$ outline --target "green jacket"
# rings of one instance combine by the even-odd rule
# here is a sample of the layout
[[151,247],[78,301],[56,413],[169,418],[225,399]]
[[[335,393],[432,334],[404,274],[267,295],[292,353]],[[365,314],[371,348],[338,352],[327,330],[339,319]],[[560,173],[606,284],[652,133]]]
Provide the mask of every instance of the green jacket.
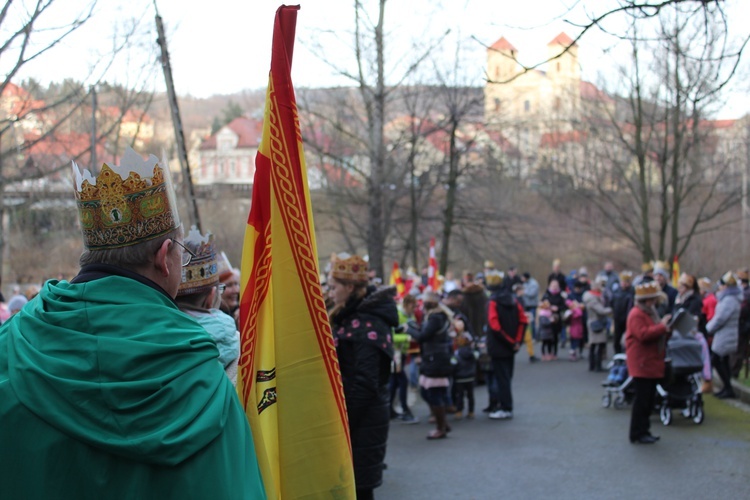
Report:
[[202,327],[182,312],[168,296],[155,287],[125,276],[111,275],[83,283],[47,281],[40,294],[0,328],[0,489],[4,498],[45,499],[72,498],[78,499],[265,498],[250,430],[233,387],[217,361],[217,347]]

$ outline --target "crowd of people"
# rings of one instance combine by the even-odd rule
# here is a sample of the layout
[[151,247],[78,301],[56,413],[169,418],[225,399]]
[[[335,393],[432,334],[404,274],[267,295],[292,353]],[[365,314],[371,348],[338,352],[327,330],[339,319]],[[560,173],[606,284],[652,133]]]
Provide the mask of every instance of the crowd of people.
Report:
[[[414,280],[404,295],[394,299],[398,308],[398,325],[393,330],[393,351],[389,391],[381,377],[383,399],[388,401],[390,418],[412,424],[420,421],[407,404],[407,388],[417,389],[431,411],[428,419],[436,425],[427,435],[428,440],[444,439],[451,430],[449,417],[476,419],[474,385],[486,382],[489,400],[484,410],[490,419],[505,420],[513,418],[512,380],[515,357],[525,344],[530,363],[556,361],[561,349],[567,349],[567,357],[572,363],[586,358],[589,372],[603,372],[613,354],[626,353],[628,369],[635,382],[629,438],[632,443],[650,444],[659,440],[649,432],[649,415],[653,409],[656,384],[665,376],[665,347],[671,333],[671,317],[682,308],[695,318],[696,329],[690,333],[702,343],[702,393],[713,393],[713,372],[718,373],[722,389],[713,394],[718,398],[735,398],[730,378],[737,376],[747,353],[750,324],[750,289],[747,270],[725,273],[717,282],[682,272],[673,288],[671,267],[663,261],[644,264],[639,275],[627,270],[616,272],[610,261],[591,279],[585,267],[563,275],[560,261],[555,259],[543,290],[529,272],[518,273],[513,266],[503,273],[487,260],[481,273],[464,273],[461,279],[447,281],[441,290],[431,290],[427,278]],[[540,357],[535,351],[540,344]]]
[[[101,484],[131,492],[134,497],[177,496],[264,498],[264,491],[251,433],[235,390],[240,349],[238,326],[240,274],[214,245],[213,236],[193,228],[185,235],[174,207],[168,176],[153,156],[145,161],[130,151],[119,173],[105,164],[101,173],[115,192],[88,181],[94,176],[75,167],[76,194],[85,246],[78,275],[70,280],[48,280],[41,289],[16,287],[7,303],[0,296],[0,437],[5,450],[0,456],[4,490],[12,496],[45,497],[60,491],[77,491],[84,497],[99,497]],[[513,378],[516,356],[524,347],[530,363],[555,363],[564,352],[572,363],[586,358],[589,372],[604,372],[610,341],[615,354],[625,352],[635,391],[629,436],[632,443],[651,444],[659,440],[648,429],[656,384],[665,374],[665,345],[672,332],[672,315],[682,309],[695,318],[695,336],[703,346],[703,392],[712,394],[714,370],[722,383],[716,398],[736,398],[731,382],[746,359],[750,332],[750,282],[747,269],[725,273],[717,282],[683,273],[672,288],[670,267],[664,262],[645,263],[639,275],[626,271],[616,272],[609,261],[591,280],[585,267],[565,275],[556,259],[543,287],[531,274],[511,266],[503,273],[489,259],[477,274],[467,272],[433,290],[426,276],[415,280],[400,295],[395,287],[379,285],[362,257],[335,254],[326,272],[324,287],[346,403],[358,500],[372,498],[382,479],[389,426],[394,419],[410,425],[421,422],[409,406],[409,389],[417,390],[429,408],[429,440],[444,440],[451,431],[451,420],[477,417],[476,384],[487,384],[488,401],[482,412],[495,421],[514,418]],[[135,316],[144,324],[131,328]]]

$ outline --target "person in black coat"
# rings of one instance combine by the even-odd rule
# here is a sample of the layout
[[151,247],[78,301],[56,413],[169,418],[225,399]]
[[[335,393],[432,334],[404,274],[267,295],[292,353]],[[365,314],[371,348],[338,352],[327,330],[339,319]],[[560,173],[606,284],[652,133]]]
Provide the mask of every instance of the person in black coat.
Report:
[[613,341],[615,354],[624,353],[624,347],[622,343],[622,339],[626,330],[627,317],[634,304],[634,287],[632,286],[633,274],[628,271],[623,271],[620,275],[620,286],[614,291],[612,302],[614,330],[614,337]]
[[703,303],[697,280],[694,276],[684,273],[683,272],[678,281],[678,288],[677,286],[678,295],[675,302],[675,309],[685,309],[698,321],[701,316],[703,307]]
[[553,354],[552,352],[553,360],[557,358],[558,341],[563,328],[563,323],[562,319],[567,308],[566,299],[563,295],[557,280],[551,280],[548,285],[548,287],[541,299],[549,302],[552,313],[555,317],[552,323],[552,328],[554,337]]
[[329,312],[334,342],[337,351],[347,408],[352,447],[355,481],[358,500],[373,498],[373,489],[381,485],[390,417],[388,385],[393,354],[392,329],[398,326],[398,314],[395,298],[396,292],[395,287],[379,289],[368,285],[367,263],[357,255],[345,259],[334,261],[328,278],[329,298],[333,304]]

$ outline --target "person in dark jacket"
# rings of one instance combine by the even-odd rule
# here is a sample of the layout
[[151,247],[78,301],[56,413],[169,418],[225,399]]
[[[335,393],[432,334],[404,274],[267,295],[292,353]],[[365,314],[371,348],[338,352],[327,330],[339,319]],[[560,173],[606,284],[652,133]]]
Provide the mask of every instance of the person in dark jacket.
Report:
[[465,331],[457,334],[456,344],[457,346],[454,355],[456,362],[453,375],[453,402],[456,407],[455,419],[463,418],[464,400],[464,396],[468,405],[467,418],[473,419],[475,408],[474,385],[477,367],[477,361],[478,353],[475,348],[472,335],[469,332]]
[[750,352],[750,274],[747,269],[737,270],[737,276],[742,294],[741,308],[738,335],[738,350],[734,355],[730,355],[730,365],[732,377],[739,378],[742,367]]
[[552,323],[554,338],[554,345],[553,347],[552,360],[557,358],[558,341],[563,328],[563,323],[562,319],[567,308],[566,299],[562,294],[557,280],[550,281],[547,289],[542,298],[542,300],[546,300],[550,305],[550,309],[554,317]]
[[449,377],[454,369],[451,362],[452,352],[452,340],[449,335],[452,330],[453,313],[448,307],[440,303],[440,297],[433,292],[428,292],[423,295],[423,305],[425,312],[425,317],[420,328],[415,322],[407,322],[407,331],[420,345],[420,355],[421,359],[419,384],[422,397],[429,405],[436,422],[436,428],[427,435],[428,440],[445,438],[450,430],[446,418],[446,408],[449,403],[448,397]]
[[671,272],[668,267],[668,264],[658,261],[654,268],[654,280],[658,282],[662,290],[665,294],[667,298],[666,302],[661,303],[657,306],[657,310],[661,316],[668,314],[673,314],[675,302],[678,294],[677,290],[669,284],[671,277]]
[[559,259],[554,259],[552,266],[552,271],[549,275],[547,281],[548,286],[553,280],[557,282],[560,291],[566,291],[567,285],[567,279],[564,273],[561,272],[561,263]]
[[488,289],[491,293],[488,306],[487,339],[487,345],[488,353],[492,360],[493,373],[495,380],[497,408],[488,415],[493,419],[510,419],[513,415],[513,402],[511,384],[513,373],[515,355],[520,348],[523,338],[527,322],[523,307],[516,299],[512,293],[502,287],[503,275],[498,272],[488,274],[485,278]]
[[693,276],[683,272],[678,281],[678,295],[675,302],[675,309],[685,309],[698,321],[702,313],[703,303],[698,284],[697,279]]
[[518,274],[516,266],[509,266],[508,270],[504,277],[503,282],[503,287],[509,291],[513,292],[513,287],[517,284],[522,283],[522,277]]
[[653,444],[660,438],[650,433],[649,415],[653,409],[657,382],[664,377],[666,344],[669,334],[668,325],[671,315],[659,318],[656,308],[658,301],[666,299],[657,282],[650,281],[635,287],[635,305],[631,310],[627,319],[626,348],[628,373],[633,377],[634,395],[629,434],[630,443]]
[[381,289],[368,285],[367,263],[357,255],[334,261],[328,279],[329,297],[334,305],[329,312],[340,368],[347,408],[352,448],[357,500],[373,498],[373,489],[381,485],[389,422],[389,402],[388,385],[393,354],[392,329],[398,326],[398,313],[395,299],[396,291],[394,286]]
[[613,316],[614,336],[613,341],[615,354],[624,353],[623,339],[626,329],[626,324],[628,315],[634,304],[634,289],[632,285],[633,275],[631,271],[623,271],[620,275],[620,285],[614,292],[612,302]]
[[480,336],[484,330],[486,322],[486,310],[487,298],[484,287],[478,277],[476,282],[466,284],[462,289],[463,299],[461,303],[461,310],[468,320],[469,331],[476,336]]

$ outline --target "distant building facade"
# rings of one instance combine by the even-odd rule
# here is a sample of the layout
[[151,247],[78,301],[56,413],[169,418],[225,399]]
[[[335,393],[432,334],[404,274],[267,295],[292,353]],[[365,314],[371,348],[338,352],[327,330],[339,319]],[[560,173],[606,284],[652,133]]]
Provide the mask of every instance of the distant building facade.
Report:
[[193,169],[193,182],[198,185],[219,184],[252,184],[255,172],[255,157],[259,149],[262,133],[262,121],[242,116],[236,118],[203,141],[199,147],[198,152],[199,165]]

